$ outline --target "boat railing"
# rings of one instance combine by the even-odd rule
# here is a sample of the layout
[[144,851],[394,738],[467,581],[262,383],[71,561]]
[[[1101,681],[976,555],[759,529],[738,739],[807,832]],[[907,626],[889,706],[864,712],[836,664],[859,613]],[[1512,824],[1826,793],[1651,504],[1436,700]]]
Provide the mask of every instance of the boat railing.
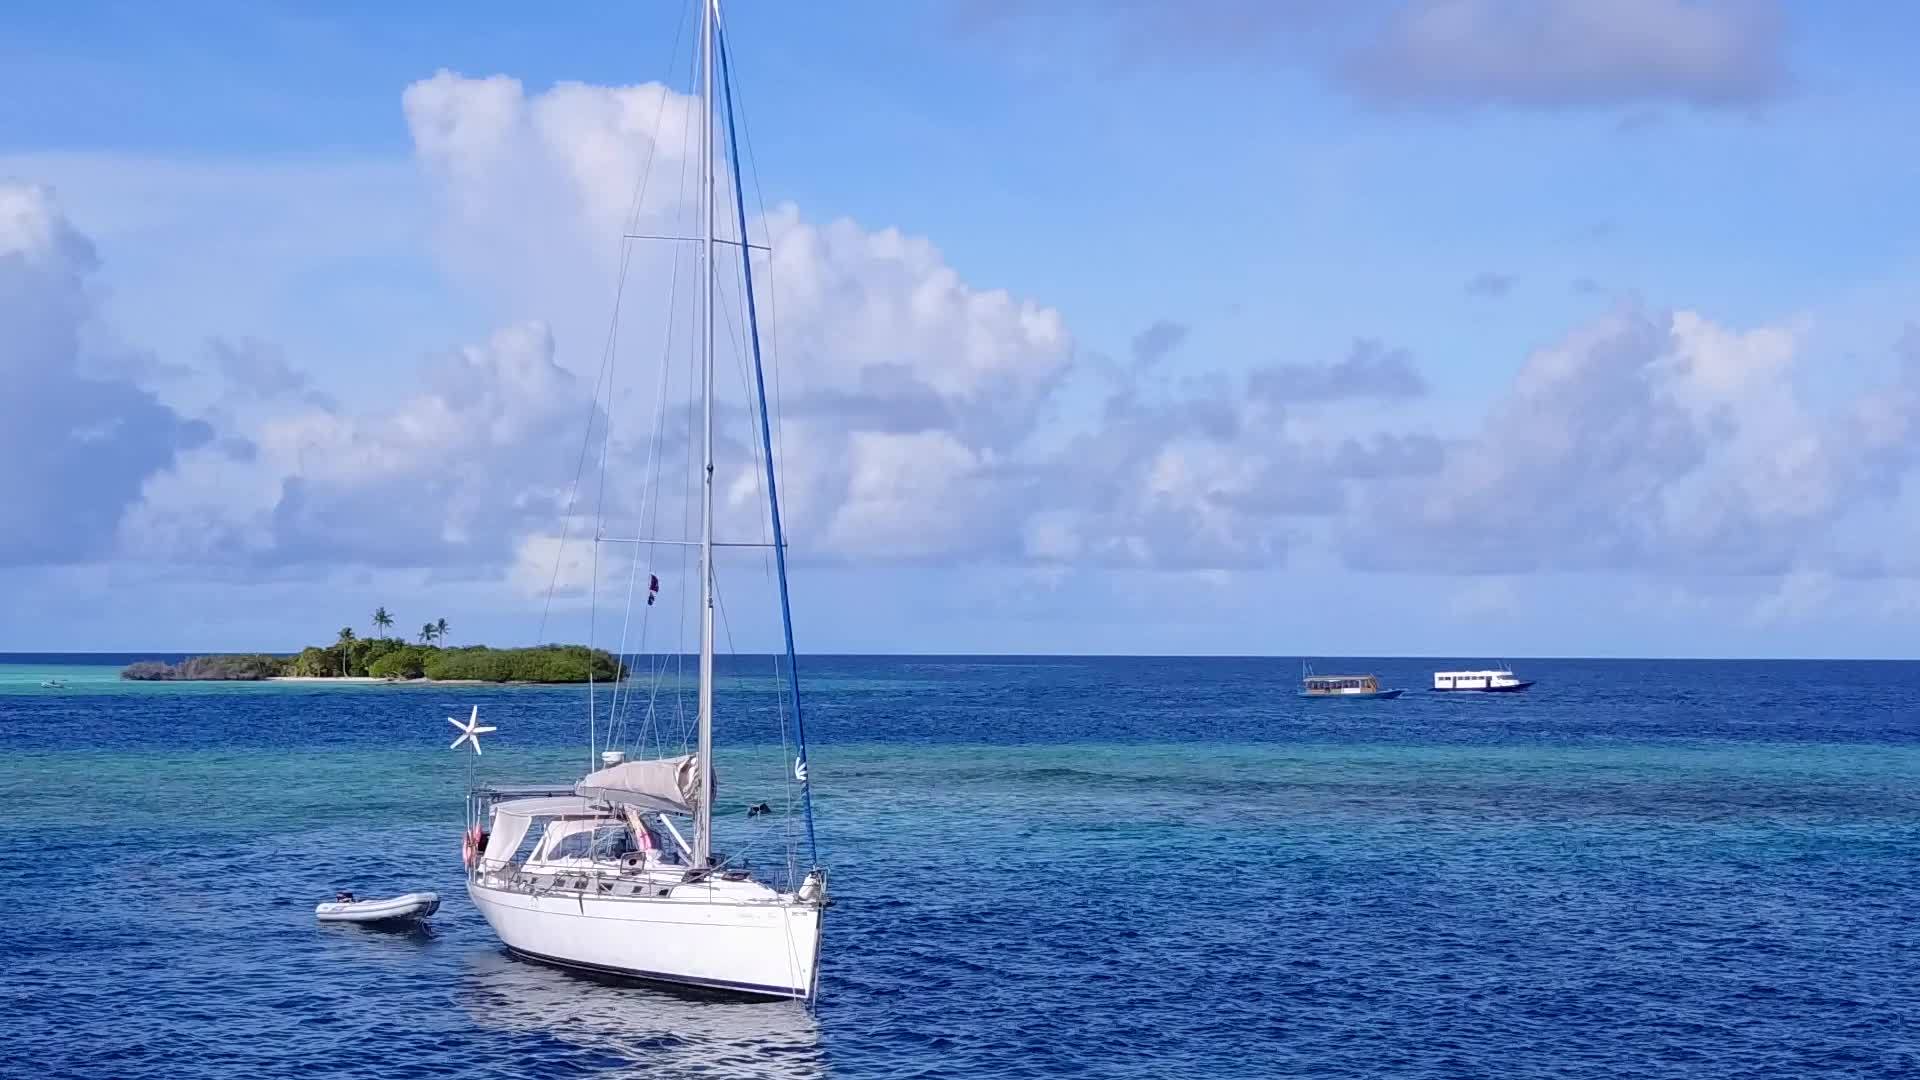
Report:
[[492,880],[508,889],[541,895],[551,892],[614,893],[616,885],[671,878],[678,871],[679,877],[670,884],[689,884],[708,879],[720,879],[745,870],[754,880],[780,893],[795,892],[804,881],[806,875],[781,864],[761,869],[733,856],[718,862],[703,876],[689,880],[693,867],[674,864],[624,865],[618,862],[599,862],[589,866],[573,867],[543,866],[528,870],[523,859],[495,867],[484,867],[478,862],[468,872],[469,881]]
[[469,824],[480,824],[484,829],[491,820],[493,805],[499,802],[527,798],[561,797],[575,794],[575,787],[571,784],[526,784],[520,785],[487,784],[476,786],[470,789],[467,795]]

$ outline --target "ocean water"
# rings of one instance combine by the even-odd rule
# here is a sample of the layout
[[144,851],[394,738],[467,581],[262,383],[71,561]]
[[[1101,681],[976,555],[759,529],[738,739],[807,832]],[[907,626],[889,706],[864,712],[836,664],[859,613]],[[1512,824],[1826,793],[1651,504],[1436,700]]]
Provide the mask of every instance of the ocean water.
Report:
[[[464,895],[459,858],[462,793],[470,778],[567,780],[586,766],[586,692],[580,688],[122,684],[98,657],[0,657],[0,1075],[31,1077],[748,1077],[1920,1077],[1920,664],[1536,661],[1521,666],[1540,686],[1515,697],[1409,695],[1395,702],[1300,701],[1294,660],[803,658],[821,846],[834,878],[818,1008],[709,999],[580,977],[506,957]],[[723,846],[767,843],[742,808],[782,792],[769,660],[722,662],[719,828]],[[425,933],[316,925],[310,908],[343,886],[365,895],[435,888],[444,904]],[[449,752],[447,718],[475,706],[498,728],[481,758]],[[1418,689],[1435,663],[1379,659],[1339,662]],[[689,701],[682,682],[653,699],[670,742]]]

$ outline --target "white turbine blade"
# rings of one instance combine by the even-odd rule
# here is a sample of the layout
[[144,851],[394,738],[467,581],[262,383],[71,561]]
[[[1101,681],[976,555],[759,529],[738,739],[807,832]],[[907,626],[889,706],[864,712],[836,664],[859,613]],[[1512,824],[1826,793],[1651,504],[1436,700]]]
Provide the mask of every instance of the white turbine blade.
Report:
[[477,704],[472,707],[469,722],[470,725],[477,723],[478,709]]
[[452,750],[457,750],[460,745],[466,741],[467,737],[464,733],[452,743],[450,744],[449,749]]
[[471,729],[475,734],[490,733],[495,732],[498,728],[491,726],[482,726]]
[[455,729],[465,730],[465,726],[455,719],[449,716],[446,721],[457,728]]

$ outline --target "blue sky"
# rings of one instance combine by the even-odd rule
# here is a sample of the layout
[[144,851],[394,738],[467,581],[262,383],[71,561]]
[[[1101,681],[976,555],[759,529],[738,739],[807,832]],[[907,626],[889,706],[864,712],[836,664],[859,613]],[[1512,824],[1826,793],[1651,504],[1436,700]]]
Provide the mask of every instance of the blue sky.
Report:
[[[1902,54],[1919,18],[1897,5],[1790,6],[1765,0],[1412,0],[1028,5],[1008,0],[811,6],[740,0],[727,10],[776,261],[770,288],[794,406],[786,414],[803,650],[1519,655],[1902,655],[1920,595],[1908,479],[1920,449],[1920,259],[1915,256],[1919,84]],[[586,634],[588,589],[557,536],[606,333],[618,195],[631,190],[654,119],[684,103],[625,88],[687,89],[680,6],[73,4],[16,12],[0,45],[0,318],[11,397],[0,416],[14,524],[0,531],[0,649],[289,648],[365,618],[376,604],[501,642]],[[628,297],[615,435],[640,456],[659,355],[636,342],[671,265],[653,258]],[[738,647],[773,643],[760,569],[738,575]],[[644,459],[613,454],[615,488],[646,492]],[[550,609],[536,569],[558,556],[565,585]]]

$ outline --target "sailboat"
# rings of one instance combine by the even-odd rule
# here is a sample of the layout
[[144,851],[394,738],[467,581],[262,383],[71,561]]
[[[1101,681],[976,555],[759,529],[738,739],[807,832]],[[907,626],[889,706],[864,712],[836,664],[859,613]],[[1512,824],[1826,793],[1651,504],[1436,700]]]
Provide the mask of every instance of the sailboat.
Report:
[[[629,760],[625,750],[592,745],[593,697],[589,694],[589,761],[600,766],[572,784],[540,786],[479,785],[470,790],[463,847],[469,895],[503,944],[515,954],[558,966],[755,997],[814,1000],[824,912],[829,905],[826,873],[817,856],[775,462],[746,221],[730,71],[718,0],[699,0],[702,39],[699,44],[699,236],[701,262],[698,378],[705,423],[695,438],[703,466],[696,496],[701,504],[697,747],[689,753]],[[788,778],[790,814],[795,808],[804,819],[805,864],[790,852],[783,874],[764,878],[741,858],[714,851],[715,546],[765,546],[773,552],[784,641],[781,708],[796,740]],[[714,530],[714,298],[717,244],[738,249],[757,413],[770,544],[716,545]],[[716,122],[722,119],[737,240],[716,239]],[[651,574],[646,601],[650,607],[659,581]],[[638,544],[693,542],[637,539]]]

